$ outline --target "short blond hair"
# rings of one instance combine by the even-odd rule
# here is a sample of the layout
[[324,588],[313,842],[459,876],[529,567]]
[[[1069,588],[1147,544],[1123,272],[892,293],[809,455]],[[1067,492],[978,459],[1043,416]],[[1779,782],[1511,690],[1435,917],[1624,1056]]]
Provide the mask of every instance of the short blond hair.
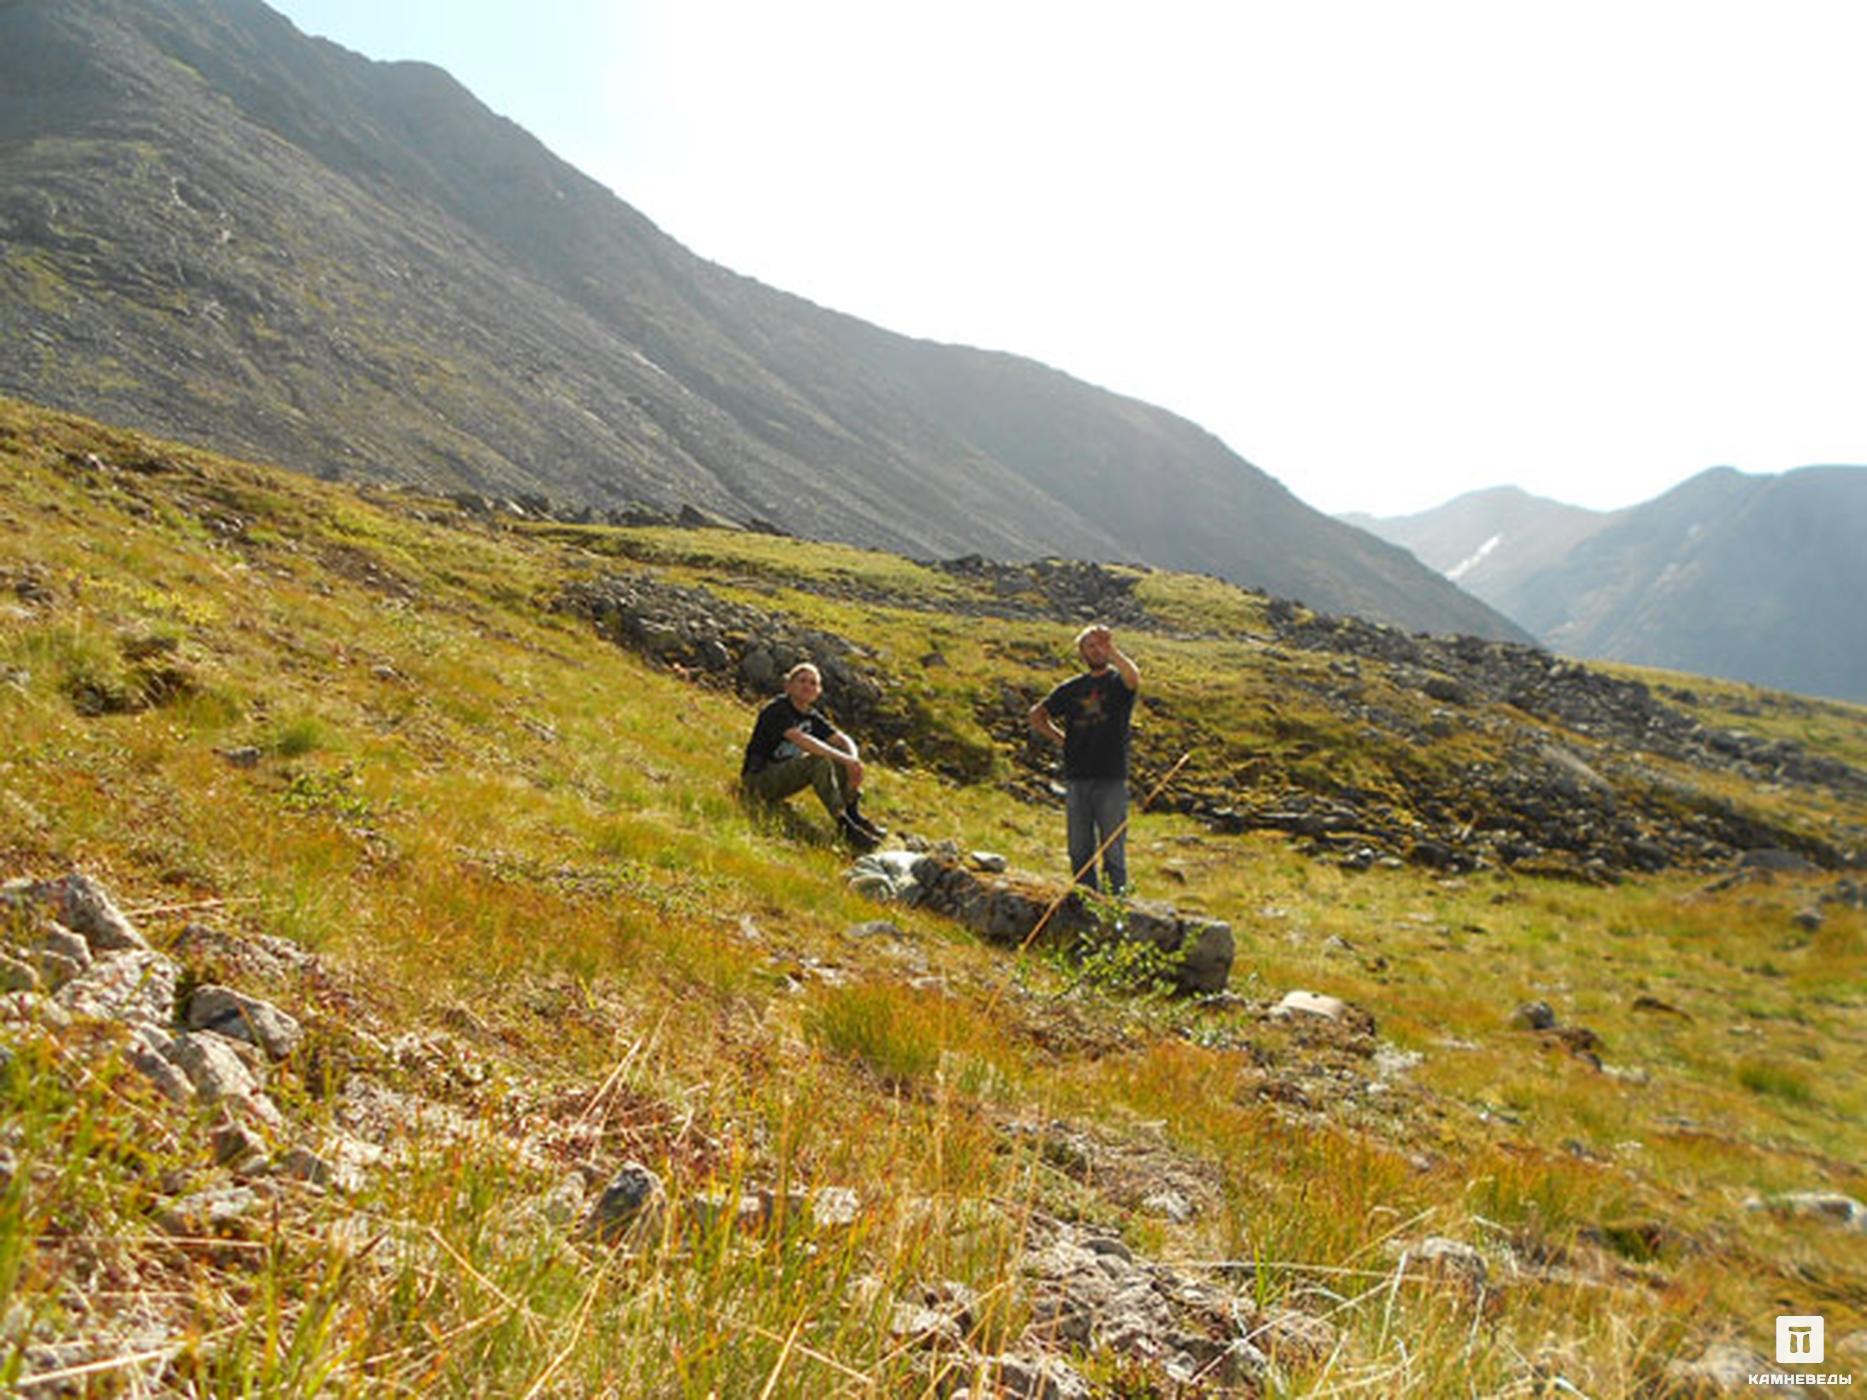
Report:
[[786,672],[784,679],[787,685],[800,674],[808,672],[815,676],[821,684],[822,675],[820,669],[813,663],[807,661],[796,664]]

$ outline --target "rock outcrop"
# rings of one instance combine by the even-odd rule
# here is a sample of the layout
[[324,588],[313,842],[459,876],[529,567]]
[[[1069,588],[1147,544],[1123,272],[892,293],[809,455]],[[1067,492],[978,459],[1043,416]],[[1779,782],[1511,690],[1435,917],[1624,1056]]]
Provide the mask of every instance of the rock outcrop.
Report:
[[1235,954],[1233,934],[1227,922],[1198,914],[1184,913],[1161,901],[1126,899],[1096,909],[1080,892],[1048,886],[1024,871],[997,873],[972,869],[952,855],[891,851],[863,857],[851,870],[851,884],[875,898],[896,899],[946,915],[985,939],[1018,946],[1031,937],[1042,922],[1043,936],[1068,943],[1110,937],[1148,944],[1159,951],[1177,992],[1212,994],[1225,989]]

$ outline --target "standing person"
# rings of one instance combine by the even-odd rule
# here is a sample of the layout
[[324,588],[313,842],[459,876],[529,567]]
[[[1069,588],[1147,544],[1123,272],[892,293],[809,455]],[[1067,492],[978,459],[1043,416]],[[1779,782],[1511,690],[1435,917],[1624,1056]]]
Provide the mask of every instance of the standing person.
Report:
[[[1116,647],[1111,629],[1099,624],[1083,629],[1075,641],[1086,672],[1058,686],[1028,713],[1033,732],[1063,747],[1069,857],[1076,880],[1091,889],[1101,889],[1094,866],[1096,848],[1121,828],[1126,818],[1129,723],[1140,679],[1137,666]],[[1126,891],[1125,832],[1115,836],[1102,855],[1102,873],[1109,893]]]
[[886,833],[859,813],[859,793],[865,772],[855,741],[836,727],[814,706],[822,692],[821,672],[811,663],[800,663],[785,674],[784,693],[762,707],[746,748],[741,777],[746,791],[767,802],[779,803],[806,787],[812,787],[845,840],[858,851],[872,850]]

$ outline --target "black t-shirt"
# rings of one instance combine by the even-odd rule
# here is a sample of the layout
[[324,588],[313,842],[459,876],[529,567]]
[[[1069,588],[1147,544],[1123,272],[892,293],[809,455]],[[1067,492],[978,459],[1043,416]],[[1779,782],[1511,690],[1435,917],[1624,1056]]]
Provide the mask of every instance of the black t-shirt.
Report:
[[1043,707],[1064,733],[1064,773],[1066,778],[1122,779],[1127,777],[1129,723],[1135,695],[1112,666],[1099,673],[1084,673],[1056,687],[1043,702]]
[[836,732],[833,725],[815,708],[800,713],[786,695],[780,695],[762,708],[747,746],[742,767],[742,774],[752,774],[791,754],[779,755],[776,751],[787,742],[784,735],[793,728],[799,728],[812,737],[828,743]]

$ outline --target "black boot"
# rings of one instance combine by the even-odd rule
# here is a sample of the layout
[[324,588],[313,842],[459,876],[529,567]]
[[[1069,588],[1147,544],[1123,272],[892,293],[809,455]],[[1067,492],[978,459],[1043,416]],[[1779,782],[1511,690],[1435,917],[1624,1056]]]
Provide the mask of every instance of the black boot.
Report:
[[837,816],[836,823],[839,833],[851,848],[860,853],[864,853],[874,850],[880,843],[880,836],[871,833],[865,826],[858,823],[847,810]]
[[871,835],[878,841],[888,834],[887,828],[871,821],[859,811],[860,793],[849,798],[845,811],[851,822]]

